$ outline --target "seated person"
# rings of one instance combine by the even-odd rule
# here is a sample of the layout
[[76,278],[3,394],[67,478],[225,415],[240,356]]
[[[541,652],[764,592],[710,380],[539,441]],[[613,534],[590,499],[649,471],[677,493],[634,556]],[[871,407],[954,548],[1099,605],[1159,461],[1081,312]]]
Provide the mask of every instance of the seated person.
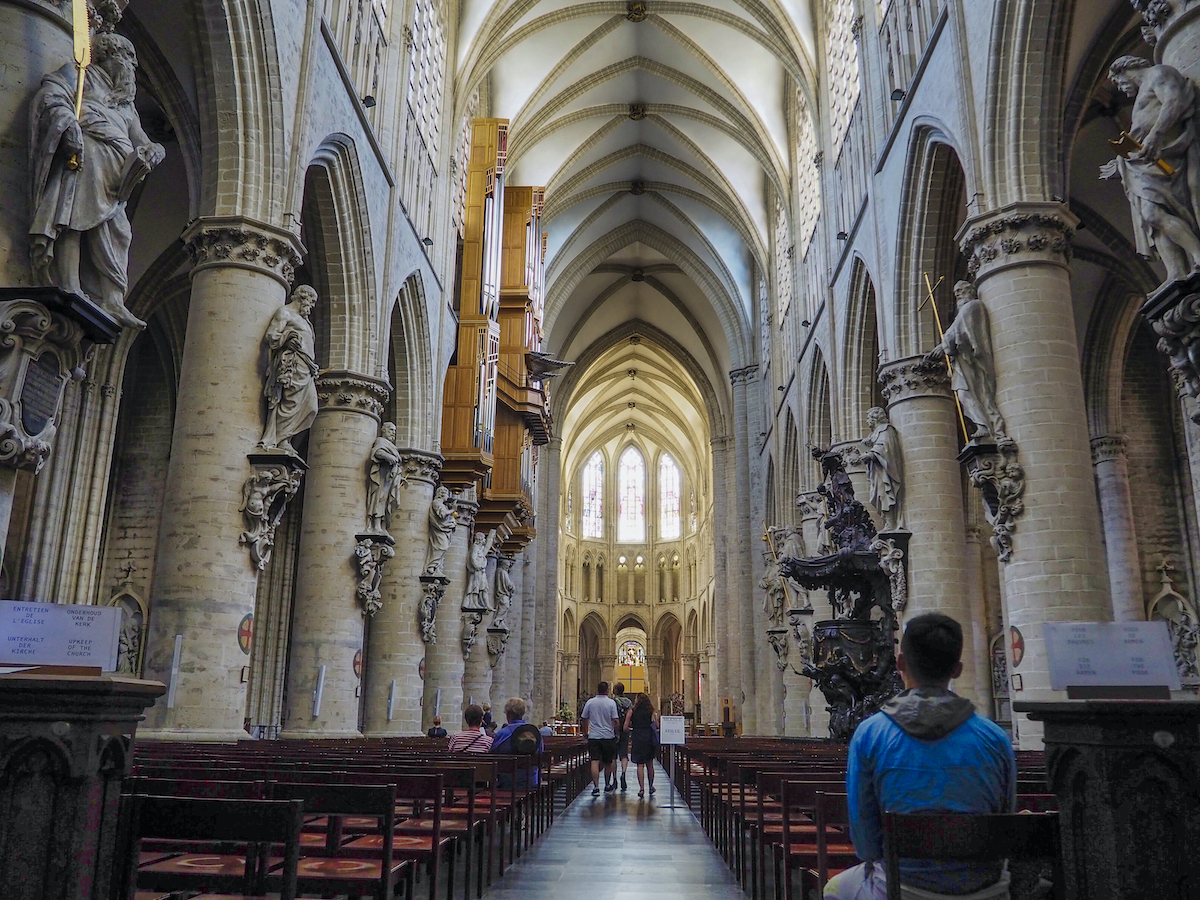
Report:
[[554,730],[548,720],[543,722],[539,730],[543,737],[548,736],[554,736]]
[[[1007,734],[991,720],[975,712],[972,702],[949,691],[949,682],[961,675],[962,628],[955,620],[936,612],[911,618],[905,629],[897,662],[906,689],[858,726],[850,743],[847,776],[847,790],[852,838],[857,856],[866,861],[833,877],[825,887],[826,900],[886,900],[882,818],[884,810],[902,813],[1007,813],[1016,808],[1016,758]],[[1002,876],[1002,864],[900,859],[902,884],[940,894],[969,894],[995,884]]]
[[433,738],[443,738],[447,736],[448,732],[442,725],[442,721],[439,715],[434,717],[434,718],[432,727],[427,731],[427,736]]
[[488,752],[494,739],[481,728],[484,714],[482,707],[477,704],[470,704],[464,712],[464,720],[467,727],[451,736],[448,747],[450,752],[461,752],[484,753]]
[[[513,697],[505,703],[504,709],[506,724],[500,727],[493,736],[493,741],[489,752],[493,754],[519,754],[529,756],[542,752],[544,744],[538,728],[525,720],[527,707],[524,699]],[[502,788],[512,788],[511,773],[500,772],[497,785]],[[525,788],[526,773],[519,765],[517,772],[517,788]],[[538,783],[538,768],[535,764],[532,770],[534,785]],[[536,746],[532,743],[536,736]]]

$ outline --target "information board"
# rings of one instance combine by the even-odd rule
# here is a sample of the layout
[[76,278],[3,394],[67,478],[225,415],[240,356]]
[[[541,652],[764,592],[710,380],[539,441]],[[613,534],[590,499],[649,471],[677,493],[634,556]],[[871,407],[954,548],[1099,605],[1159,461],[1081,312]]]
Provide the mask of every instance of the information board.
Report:
[[123,611],[117,607],[102,607],[86,605],[0,601],[0,665],[48,665],[98,667],[105,671],[116,670]]
[[664,745],[683,745],[685,741],[685,720],[683,716],[660,716],[660,742]]
[[1165,621],[1093,623],[1045,623],[1044,631],[1052,690],[1064,690],[1069,687],[1112,686],[1167,687],[1172,690],[1180,690],[1180,680],[1169,633]]

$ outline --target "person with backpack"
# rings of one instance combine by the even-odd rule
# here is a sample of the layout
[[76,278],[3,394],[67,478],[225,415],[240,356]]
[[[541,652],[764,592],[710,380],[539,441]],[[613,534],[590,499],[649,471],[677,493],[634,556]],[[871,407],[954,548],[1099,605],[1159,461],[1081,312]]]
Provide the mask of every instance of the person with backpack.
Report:
[[626,774],[629,765],[630,747],[630,731],[625,724],[629,710],[633,708],[633,703],[625,694],[625,685],[618,681],[613,685],[614,699],[618,709],[618,720],[621,726],[617,734],[617,755],[620,765],[620,792],[627,791]]
[[[507,723],[498,729],[494,735],[489,753],[496,754],[531,756],[543,752],[543,739],[538,727],[525,720],[527,708],[524,699],[513,697],[506,702],[504,708]],[[504,782],[510,779],[502,772],[499,778],[499,787],[509,788],[513,786]],[[524,788],[525,772],[518,772],[517,788]],[[538,784],[538,768],[535,764],[533,768],[532,784]]]
[[483,710],[478,704],[470,704],[464,712],[464,719],[467,727],[451,736],[448,747],[451,752],[487,753],[492,745],[494,739],[482,729]]

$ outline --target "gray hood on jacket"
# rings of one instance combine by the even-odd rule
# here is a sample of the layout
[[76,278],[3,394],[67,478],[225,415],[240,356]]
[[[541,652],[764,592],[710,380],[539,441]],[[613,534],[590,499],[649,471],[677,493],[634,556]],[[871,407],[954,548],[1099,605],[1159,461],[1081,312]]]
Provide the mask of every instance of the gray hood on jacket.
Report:
[[881,711],[890,718],[908,734],[921,740],[936,740],[946,736],[972,717],[975,707],[971,701],[945,689],[927,688],[913,688],[902,692],[881,706]]

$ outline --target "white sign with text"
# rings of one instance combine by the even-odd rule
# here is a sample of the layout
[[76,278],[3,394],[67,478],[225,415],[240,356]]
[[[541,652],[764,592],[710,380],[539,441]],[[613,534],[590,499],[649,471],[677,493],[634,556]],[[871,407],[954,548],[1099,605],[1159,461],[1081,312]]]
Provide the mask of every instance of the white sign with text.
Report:
[[115,671],[117,662],[119,638],[122,624],[122,609],[115,607],[102,607],[86,605],[0,601],[0,665],[48,665],[98,667],[105,671]]
[[1169,633],[1165,621],[1145,622],[1079,623],[1045,623],[1044,631],[1052,690],[1064,690],[1068,687],[1113,686],[1167,687],[1171,690],[1180,690],[1180,680]]
[[685,741],[685,720],[683,716],[660,716],[660,742],[665,745],[683,745]]

